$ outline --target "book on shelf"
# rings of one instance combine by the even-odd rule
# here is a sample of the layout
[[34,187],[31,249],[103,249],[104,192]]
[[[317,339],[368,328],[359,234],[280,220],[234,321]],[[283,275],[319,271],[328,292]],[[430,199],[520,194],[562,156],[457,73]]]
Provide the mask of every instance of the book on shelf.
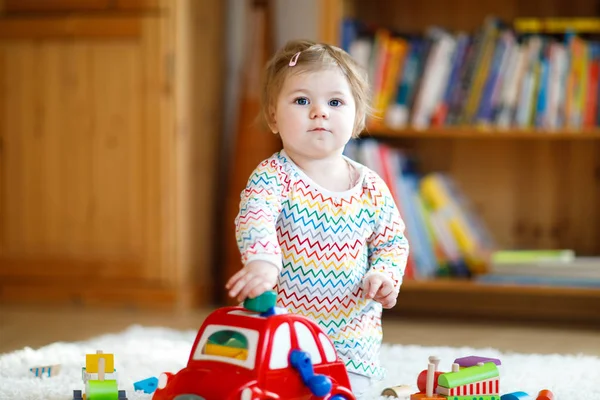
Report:
[[587,287],[596,288],[600,287],[600,257],[587,257],[577,256],[573,250],[567,249],[550,249],[546,250],[499,250],[492,254],[488,270],[486,274],[475,277],[476,282],[489,283],[498,283],[524,285],[534,285],[576,287]]
[[577,256],[573,250],[567,249],[552,249],[548,250],[500,250],[492,254],[487,274],[505,275],[573,277],[582,278],[587,277],[600,279],[600,257],[582,256]]
[[600,278],[596,277],[561,276],[536,275],[502,274],[484,274],[476,277],[474,281],[478,283],[491,284],[523,285],[528,286],[549,286],[575,288],[592,288],[596,289],[600,288]]
[[586,277],[600,279],[600,257],[578,257],[573,260],[568,262],[554,261],[549,261],[522,263],[499,264],[491,263],[488,270],[487,274],[508,275],[552,276],[577,277],[581,278]]
[[422,35],[395,31],[385,27],[368,25],[355,20],[346,19],[342,26],[343,47],[367,70],[372,84],[376,124],[383,124],[392,129],[412,128],[423,129],[453,126],[472,126],[488,128],[549,131],[565,129],[572,131],[597,129],[600,125],[600,42],[592,36],[569,32],[559,34],[540,31],[519,32],[512,25],[494,17],[487,17],[479,30],[471,34],[464,32],[449,32],[442,27],[432,26]]
[[411,247],[405,278],[427,279],[441,276],[468,277],[485,271],[489,256],[495,249],[495,244],[480,218],[472,209],[467,200],[451,177],[440,173],[428,174],[422,177],[416,169],[412,160],[399,149],[391,147],[373,139],[352,140],[346,147],[345,154],[379,174],[390,189],[406,226],[405,233]]
[[498,265],[526,264],[533,263],[568,263],[574,261],[576,256],[574,250],[568,249],[556,249],[534,250],[521,250],[523,249],[513,250],[504,249],[493,252],[490,259],[492,265]]

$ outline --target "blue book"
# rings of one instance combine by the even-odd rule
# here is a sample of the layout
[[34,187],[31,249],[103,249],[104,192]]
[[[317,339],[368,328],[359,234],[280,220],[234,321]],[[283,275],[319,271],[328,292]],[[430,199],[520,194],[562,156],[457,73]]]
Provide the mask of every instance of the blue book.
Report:
[[347,52],[349,52],[350,45],[357,39],[358,35],[358,22],[351,18],[347,18],[342,21],[341,34],[341,48]]
[[476,116],[476,122],[492,122],[493,106],[493,100],[494,90],[500,77],[502,67],[504,58],[508,57],[508,53],[510,49],[509,44],[512,40],[509,32],[503,32],[497,40],[493,55],[489,73],[485,84],[483,90],[478,110]]
[[[465,61],[470,42],[469,36],[461,32],[457,37],[456,49],[453,55],[452,62],[452,66],[448,78],[442,101],[446,108],[449,109],[455,92],[458,86],[461,69]],[[444,120],[439,123],[444,126],[447,115],[447,110],[444,116]]]
[[402,75],[397,92],[396,103],[403,106],[409,107],[412,93],[412,89],[418,77],[419,60],[418,59],[423,44],[421,40],[417,39],[410,40],[410,49],[405,62]]
[[550,72],[549,63],[548,51],[544,49],[542,57],[540,61],[540,70],[538,88],[539,88],[537,96],[537,107],[535,111],[535,121],[534,125],[537,127],[543,127],[546,116],[548,98],[549,70]]

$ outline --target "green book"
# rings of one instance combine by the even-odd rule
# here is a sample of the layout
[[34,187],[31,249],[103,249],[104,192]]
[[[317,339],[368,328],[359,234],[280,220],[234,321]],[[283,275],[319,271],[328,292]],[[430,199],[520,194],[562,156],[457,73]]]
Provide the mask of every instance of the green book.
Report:
[[566,262],[564,263],[572,262],[575,258],[575,253],[573,250],[563,249],[559,249],[555,250],[502,250],[494,252],[491,257],[492,264],[530,263],[549,262]]

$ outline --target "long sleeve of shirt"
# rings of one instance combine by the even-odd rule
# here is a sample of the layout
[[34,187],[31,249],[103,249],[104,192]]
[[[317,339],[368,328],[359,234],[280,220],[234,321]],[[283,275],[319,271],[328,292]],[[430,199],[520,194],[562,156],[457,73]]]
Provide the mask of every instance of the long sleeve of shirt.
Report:
[[374,177],[374,182],[373,187],[376,188],[375,192],[378,196],[375,201],[377,214],[375,228],[372,236],[369,240],[369,257],[370,271],[383,273],[391,278],[394,283],[394,290],[399,291],[407,261],[409,249],[409,245],[404,233],[405,226],[389,190],[382,180],[378,177]]
[[242,260],[243,265],[255,260],[261,260],[269,262],[281,269],[281,250],[276,230],[276,225],[289,182],[282,170],[281,164],[269,159],[262,162],[252,173],[244,190],[241,194],[240,209],[235,221],[236,227],[236,237]]

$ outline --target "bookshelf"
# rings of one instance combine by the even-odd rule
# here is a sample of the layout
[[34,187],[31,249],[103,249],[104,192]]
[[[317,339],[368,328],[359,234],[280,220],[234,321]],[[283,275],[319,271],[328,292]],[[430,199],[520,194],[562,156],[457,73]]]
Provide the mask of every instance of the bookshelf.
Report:
[[564,129],[552,131],[525,129],[509,129],[481,128],[468,126],[462,127],[446,127],[422,129],[411,128],[399,129],[394,129],[384,126],[375,126],[370,128],[362,136],[370,136],[378,138],[423,138],[474,139],[489,140],[487,139],[532,140],[548,141],[553,140],[569,140],[600,141],[600,129]]
[[[456,179],[500,245],[506,248],[527,248],[531,249],[568,248],[575,250],[578,255],[600,256],[600,127],[544,129],[539,128],[499,129],[474,126],[393,129],[381,124],[372,124],[363,136],[376,138],[387,144],[405,149],[418,157],[421,172],[443,171]],[[471,34],[480,28],[486,16],[494,15],[505,21],[518,21],[525,28],[563,29],[569,18],[597,16],[600,12],[600,0],[584,0],[573,2],[568,0],[530,1],[513,0],[486,2],[467,0],[454,2],[395,0],[364,1],[358,0],[326,0],[321,3],[319,32],[322,40],[340,45],[341,41],[340,29],[336,30],[346,18],[358,18],[367,24],[414,34],[424,34],[429,26],[438,25],[452,32],[461,31]],[[600,325],[600,290],[559,287],[541,287],[480,284],[462,280],[405,281],[399,305],[390,313],[402,315],[493,318],[527,320],[551,320],[564,323],[579,322]],[[548,18],[561,18],[561,24],[544,24]],[[582,26],[598,26],[597,22],[588,18]]]
[[600,290],[559,287],[521,286],[482,284],[454,279],[450,280],[437,280],[428,281],[407,281],[403,284],[400,300],[395,308],[384,312],[396,316],[419,318],[424,317],[428,318],[437,317],[448,320],[453,318],[504,321],[515,323],[535,323],[574,324],[597,328],[600,324]]

